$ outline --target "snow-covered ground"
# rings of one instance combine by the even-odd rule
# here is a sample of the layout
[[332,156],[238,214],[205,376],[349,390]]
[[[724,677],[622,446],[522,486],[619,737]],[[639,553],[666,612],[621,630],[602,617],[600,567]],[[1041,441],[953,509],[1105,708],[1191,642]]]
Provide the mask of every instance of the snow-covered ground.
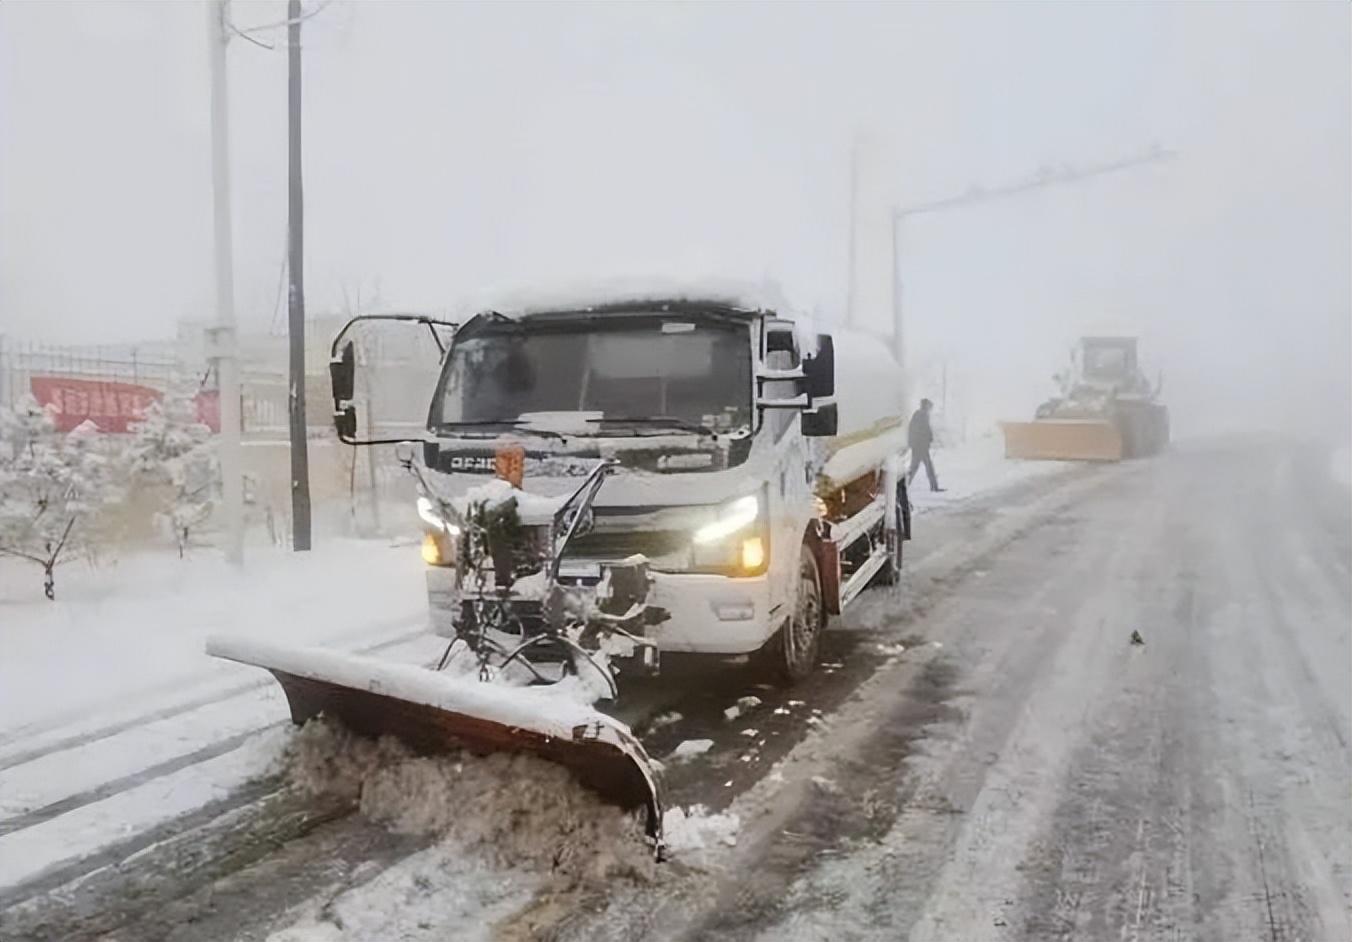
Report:
[[941,448],[931,452],[939,484],[946,490],[938,493],[930,491],[923,466],[918,470],[910,485],[911,500],[918,513],[961,502],[996,488],[1082,466],[1078,462],[1005,460],[1003,439],[997,431],[949,448]]
[[379,647],[382,658],[420,663],[435,655],[439,641],[427,633],[423,567],[416,546],[384,542],[334,541],[306,554],[254,549],[239,572],[214,553],[141,555],[95,569],[82,562],[69,564],[59,574],[57,601],[43,598],[36,569],[6,560],[0,578],[0,622],[5,654],[0,665],[0,890],[204,806],[276,767],[290,733],[284,695],[264,672],[206,656],[203,641],[216,632],[353,649]]
[[[0,563],[0,622],[5,647],[0,669],[0,893],[60,874],[112,846],[151,845],[167,822],[225,798],[260,776],[276,774],[293,734],[281,690],[264,671],[206,657],[203,645],[210,634],[240,634],[267,644],[306,645],[372,653],[380,659],[408,664],[429,662],[445,642],[425,632],[426,597],[417,544],[351,540],[324,542],[308,555],[256,548],[237,572],[213,552],[147,554],[95,569],[77,561],[59,571],[57,602],[44,599],[38,570],[8,561]],[[465,926],[518,908],[539,884],[529,873],[466,864],[465,849],[443,835],[443,842],[343,891],[323,913],[298,906],[282,939],[369,938],[357,913],[392,913],[445,928],[444,920],[417,918],[422,906],[453,898],[465,909]],[[914,494],[919,513],[938,511],[999,487],[1065,469],[1056,462],[1006,462],[998,436],[934,453],[944,493],[931,495],[920,476]],[[673,849],[689,858],[736,842],[737,818],[696,808],[669,810],[667,820]]]
[[293,553],[274,548],[251,550],[242,570],[235,570],[215,551],[201,550],[181,560],[172,552],[140,554],[97,569],[79,560],[58,568],[57,601],[42,596],[40,569],[22,561],[0,558],[0,610],[4,655],[0,662],[0,745],[62,725],[109,721],[114,713],[169,701],[191,699],[256,677],[256,672],[204,656],[204,638],[213,633],[243,634],[276,641],[330,644],[357,643],[378,634],[420,627],[426,612],[423,566],[416,545],[393,546],[381,541],[338,540],[322,544],[310,553]]

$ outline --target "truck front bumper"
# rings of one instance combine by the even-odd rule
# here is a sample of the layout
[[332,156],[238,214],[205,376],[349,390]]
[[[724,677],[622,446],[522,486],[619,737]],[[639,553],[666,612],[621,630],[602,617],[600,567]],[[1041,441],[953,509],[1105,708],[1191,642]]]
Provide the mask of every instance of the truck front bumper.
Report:
[[[771,598],[766,576],[735,578],[712,574],[685,574],[652,572],[648,603],[669,612],[669,619],[649,628],[648,635],[657,644],[659,651],[735,655],[753,652],[766,643],[784,617],[785,608]],[[458,601],[453,568],[428,567],[427,576],[431,621],[435,634],[453,638]]]
[[730,655],[750,653],[762,647],[773,633],[782,615],[782,606],[773,605],[766,576],[735,578],[711,574],[681,574],[655,573],[649,597],[652,603],[666,610],[671,617],[650,630],[661,651]]

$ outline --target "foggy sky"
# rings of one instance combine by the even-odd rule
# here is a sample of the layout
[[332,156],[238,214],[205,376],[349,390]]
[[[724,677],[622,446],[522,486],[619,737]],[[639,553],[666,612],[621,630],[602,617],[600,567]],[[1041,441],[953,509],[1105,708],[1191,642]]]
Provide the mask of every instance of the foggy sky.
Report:
[[[1352,17],[1346,4],[582,5],[334,2],[305,24],[307,288],[311,310],[332,310],[358,294],[387,308],[438,310],[487,286],[602,280],[621,275],[711,273],[777,280],[799,305],[840,320],[846,299],[851,149],[860,154],[856,320],[868,330],[891,331],[888,207],[1025,177],[1044,164],[1086,165],[1136,153],[1155,142],[1181,152],[1175,162],[906,223],[902,249],[909,358],[926,384],[941,360],[981,421],[1030,414],[1075,336],[1108,324],[1140,333],[1146,364],[1163,370],[1177,425],[1186,430],[1294,425],[1347,439],[1352,310]],[[177,318],[211,313],[205,13],[197,3],[0,3],[0,333],[22,338],[94,342],[169,337]],[[267,328],[275,318],[285,235],[285,51],[282,31],[258,34],[276,49],[230,43],[237,301],[240,319]],[[284,19],[282,0],[234,4],[241,27]]]

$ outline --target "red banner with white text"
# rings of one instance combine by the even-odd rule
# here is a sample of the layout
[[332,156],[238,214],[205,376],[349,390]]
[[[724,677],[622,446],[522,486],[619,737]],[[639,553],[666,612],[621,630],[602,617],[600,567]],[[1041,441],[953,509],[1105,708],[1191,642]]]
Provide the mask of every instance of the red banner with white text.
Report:
[[[30,382],[31,391],[39,404],[48,409],[60,431],[68,432],[87,420],[93,421],[101,432],[126,433],[150,404],[163,398],[159,390],[133,383],[46,376],[31,376]],[[220,428],[219,394],[213,390],[205,390],[196,394],[197,419],[216,433]]]

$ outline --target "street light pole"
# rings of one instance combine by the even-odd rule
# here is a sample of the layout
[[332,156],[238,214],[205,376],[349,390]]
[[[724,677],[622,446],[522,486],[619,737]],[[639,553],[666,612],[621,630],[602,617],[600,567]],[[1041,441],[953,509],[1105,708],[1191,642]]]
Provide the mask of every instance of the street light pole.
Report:
[[907,383],[905,367],[905,345],[900,248],[900,229],[902,221],[909,217],[998,200],[1053,186],[1076,182],[1174,158],[1178,153],[1155,146],[1142,154],[1077,170],[1067,165],[1042,171],[1029,178],[990,189],[974,186],[960,194],[892,209],[891,223],[893,283],[893,353],[903,373],[903,389]]
[[226,61],[226,0],[210,0],[206,3],[209,55],[215,302],[215,323],[208,331],[208,354],[215,363],[218,380],[220,425],[219,452],[226,531],[225,555],[230,564],[241,565],[243,561],[243,480],[241,446],[241,405],[233,289],[233,259],[229,161],[228,97]]
[[306,405],[305,322],[303,228],[302,147],[302,85],[300,33],[302,20],[299,0],[288,1],[288,252],[289,299],[288,308],[289,360],[289,422],[293,551],[308,551],[311,547],[311,512],[309,488]]

